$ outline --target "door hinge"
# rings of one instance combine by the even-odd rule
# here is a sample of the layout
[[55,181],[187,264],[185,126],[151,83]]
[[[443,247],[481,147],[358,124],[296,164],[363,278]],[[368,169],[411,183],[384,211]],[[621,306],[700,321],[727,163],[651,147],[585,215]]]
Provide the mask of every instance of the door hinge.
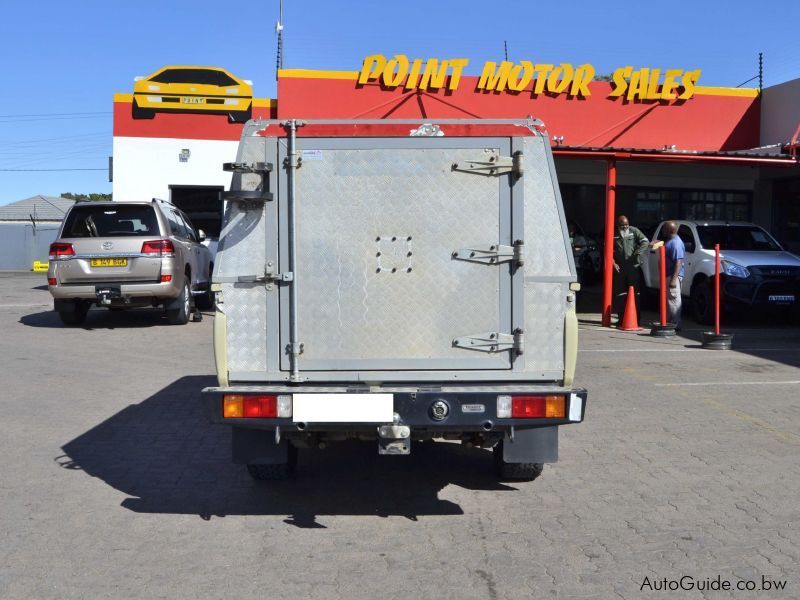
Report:
[[272,283],[287,282],[291,282],[294,280],[292,272],[280,273],[276,273],[271,270],[271,267],[267,266],[263,275],[245,275],[237,277],[237,282],[242,283],[267,283],[267,289],[271,289]]
[[514,355],[522,355],[524,351],[524,337],[522,329],[515,329],[512,334],[493,332],[475,334],[464,336],[454,339],[452,343],[454,347],[485,352],[493,353],[507,350],[511,350]]
[[509,173],[513,174],[518,178],[522,177],[524,172],[523,161],[523,153],[520,151],[514,152],[513,156],[501,156],[496,149],[484,149],[485,156],[481,158],[472,160],[467,160],[461,163],[453,163],[451,167],[453,171],[477,174],[488,176],[496,176]]
[[524,265],[524,242],[521,240],[516,240],[512,246],[508,246],[499,244],[490,246],[487,248],[476,247],[459,249],[451,253],[451,257],[455,260],[461,260],[485,264],[495,264],[511,262],[517,267]]

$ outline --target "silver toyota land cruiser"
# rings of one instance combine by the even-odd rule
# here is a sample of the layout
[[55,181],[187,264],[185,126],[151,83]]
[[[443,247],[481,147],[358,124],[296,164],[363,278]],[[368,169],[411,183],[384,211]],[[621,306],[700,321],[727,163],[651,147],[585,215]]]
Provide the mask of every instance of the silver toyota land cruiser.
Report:
[[75,325],[83,323],[92,304],[113,309],[120,309],[164,305],[169,323],[186,324],[196,303],[198,308],[212,308],[213,298],[209,283],[213,266],[211,253],[201,242],[205,240],[204,231],[195,229],[182,211],[166,201],[155,199],[151,201],[121,202],[83,202],[75,204],[65,216],[57,240],[50,246],[48,288],[54,299],[54,307],[66,325]]

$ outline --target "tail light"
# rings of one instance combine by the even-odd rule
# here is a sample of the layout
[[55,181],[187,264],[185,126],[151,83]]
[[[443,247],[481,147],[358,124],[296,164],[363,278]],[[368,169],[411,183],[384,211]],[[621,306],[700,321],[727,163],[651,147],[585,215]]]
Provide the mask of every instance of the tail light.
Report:
[[56,243],[58,242],[50,244],[49,255],[49,259],[52,260],[60,258],[67,256],[74,256],[75,252],[72,244],[68,243]]
[[141,254],[154,257],[166,257],[175,256],[175,249],[171,240],[154,240],[142,242]]
[[57,285],[57,279],[55,278],[48,278],[47,281],[48,281],[48,285],[53,286]]
[[161,275],[160,280],[163,283],[167,283],[172,281],[172,275]]
[[497,403],[497,418],[566,418],[566,398],[562,395],[516,395],[514,396],[498,396]]
[[291,395],[258,395],[224,394],[223,399],[223,418],[287,418],[292,416],[292,406]]

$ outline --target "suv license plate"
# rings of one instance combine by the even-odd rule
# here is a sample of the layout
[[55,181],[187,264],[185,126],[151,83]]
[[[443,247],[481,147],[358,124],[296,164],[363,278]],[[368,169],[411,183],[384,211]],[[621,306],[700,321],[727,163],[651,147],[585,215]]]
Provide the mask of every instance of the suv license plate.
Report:
[[795,300],[795,295],[791,294],[787,295],[769,295],[768,300],[769,302],[782,303],[793,303]]
[[205,102],[205,98],[201,97],[181,97],[181,103],[186,104],[204,104]]
[[113,259],[90,259],[90,267],[126,267],[128,263],[126,258],[115,258]]

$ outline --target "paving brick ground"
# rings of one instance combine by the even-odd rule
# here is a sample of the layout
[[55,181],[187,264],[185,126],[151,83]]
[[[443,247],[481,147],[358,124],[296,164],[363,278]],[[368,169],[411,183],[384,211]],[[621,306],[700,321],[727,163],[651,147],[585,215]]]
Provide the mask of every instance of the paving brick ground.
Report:
[[[702,598],[800,598],[800,435],[800,330],[768,322],[735,328],[737,351],[715,352],[698,349],[699,330],[689,324],[682,337],[666,341],[599,328],[590,316],[583,322],[578,382],[591,391],[586,423],[561,430],[561,461],[532,483],[498,484],[491,476],[491,454],[449,443],[417,444],[410,457],[378,457],[372,444],[346,444],[321,452],[300,451],[300,478],[290,483],[257,484],[231,462],[228,430],[207,424],[197,393],[212,381],[211,320],[171,328],[157,310],[128,313],[91,312],[86,328],[64,329],[53,312],[41,276],[0,274],[0,451],[6,458],[0,465],[0,598],[400,598],[601,598],[679,597]],[[683,576],[738,581],[787,580],[785,592],[651,592],[640,589],[647,576],[652,586]]]

